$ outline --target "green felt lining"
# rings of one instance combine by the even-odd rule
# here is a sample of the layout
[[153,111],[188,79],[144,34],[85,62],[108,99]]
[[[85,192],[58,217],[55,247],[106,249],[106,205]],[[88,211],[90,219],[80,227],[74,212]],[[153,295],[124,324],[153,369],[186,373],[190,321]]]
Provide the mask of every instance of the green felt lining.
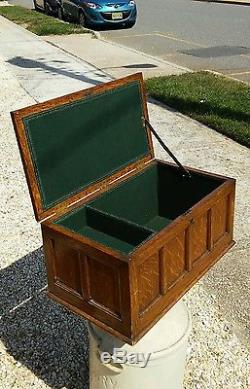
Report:
[[196,173],[192,173],[191,179],[182,176],[175,167],[170,166],[156,162],[143,170],[143,172],[127,180],[93,200],[86,206],[80,208],[58,220],[57,223],[80,234],[88,237],[107,246],[127,254],[131,252],[137,246],[165,227],[175,219],[219,186],[224,180]]
[[166,224],[182,214],[204,197],[215,189],[221,184],[221,180],[197,173],[192,173],[192,178],[183,177],[174,166],[159,163],[155,163],[147,168],[141,173],[119,185],[118,187],[106,192],[95,200],[91,202],[91,206],[137,223],[141,225],[145,225],[159,221],[159,227],[161,230],[162,218],[166,218]]
[[105,245],[116,249],[127,254],[143,241],[149,238],[154,232],[153,230],[145,228],[144,227],[128,221],[98,210],[91,207],[87,206],[72,213],[61,219],[60,218],[59,224],[61,224],[65,227],[89,238],[97,241]]
[[140,85],[139,82],[134,81],[127,84],[102,93],[88,96],[80,100],[49,109],[41,113],[31,115],[25,118],[24,122],[30,150],[41,195],[42,205],[45,210],[94,183],[99,181],[133,162],[139,160],[150,152],[147,136],[142,120],[144,115]]

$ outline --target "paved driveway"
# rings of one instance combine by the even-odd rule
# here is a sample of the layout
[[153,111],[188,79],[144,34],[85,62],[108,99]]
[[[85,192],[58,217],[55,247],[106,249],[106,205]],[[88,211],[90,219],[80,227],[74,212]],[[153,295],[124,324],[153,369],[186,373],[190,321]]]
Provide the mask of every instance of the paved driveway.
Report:
[[250,30],[250,6],[224,4],[186,0],[159,0],[155,1],[143,0],[137,0],[138,10],[138,20],[135,28],[122,30],[104,31],[100,34],[105,38],[115,42],[147,53],[195,70],[204,69],[211,69],[244,81],[250,81],[250,44],[249,40]]

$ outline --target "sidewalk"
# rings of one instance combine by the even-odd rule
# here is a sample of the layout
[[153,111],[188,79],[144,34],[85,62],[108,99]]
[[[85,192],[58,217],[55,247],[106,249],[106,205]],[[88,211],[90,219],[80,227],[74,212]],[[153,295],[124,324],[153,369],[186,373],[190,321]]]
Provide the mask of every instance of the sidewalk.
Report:
[[44,37],[45,40],[85,61],[92,64],[102,71],[106,72],[115,78],[121,77],[138,72],[142,72],[145,78],[164,75],[179,74],[189,71],[189,69],[180,66],[145,54],[132,49],[123,47],[101,39],[93,39],[93,37],[87,34],[82,35],[76,34],[77,35],[63,36],[50,36]]
[[109,80],[110,76],[100,71],[94,66],[80,60],[47,43],[41,38],[18,26],[0,16],[0,52],[2,57],[11,67],[12,71],[15,75],[23,88],[37,101],[44,100],[89,87],[105,81]]
[[[9,112],[15,109],[96,84],[111,79],[108,70],[104,72],[74,56],[63,51],[0,17],[0,120],[1,124],[0,165],[3,174],[0,179],[1,197],[0,203],[2,252],[0,279],[2,318],[0,322],[0,389],[25,389],[33,387],[37,389],[59,388],[87,389],[88,360],[87,333],[83,320],[71,314],[47,298],[44,289],[46,282],[41,246],[42,242],[39,225],[35,222]],[[185,379],[185,389],[248,389],[249,365],[249,354],[247,348],[249,319],[247,315],[249,286],[247,280],[249,269],[249,227],[250,167],[249,150],[244,147],[206,127],[167,108],[150,101],[149,108],[152,123],[167,144],[184,164],[227,175],[237,178],[236,230],[235,234],[236,246],[184,297],[192,314],[193,326],[188,353],[188,360]],[[165,153],[155,144],[156,156],[166,160]],[[137,63],[135,58],[129,52],[131,64]],[[103,50],[107,50],[106,43]]]

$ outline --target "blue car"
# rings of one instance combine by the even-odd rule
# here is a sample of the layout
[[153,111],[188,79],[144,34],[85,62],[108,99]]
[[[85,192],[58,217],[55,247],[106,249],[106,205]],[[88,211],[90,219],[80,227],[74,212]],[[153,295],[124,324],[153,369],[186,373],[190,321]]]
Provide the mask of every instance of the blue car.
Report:
[[61,0],[58,11],[58,15],[60,19],[68,18],[77,20],[80,25],[94,27],[112,27],[116,26],[123,27],[121,26],[131,27],[135,24],[137,15],[136,5],[135,0],[120,0],[115,1],[109,0],[94,0],[90,1],[82,0]]

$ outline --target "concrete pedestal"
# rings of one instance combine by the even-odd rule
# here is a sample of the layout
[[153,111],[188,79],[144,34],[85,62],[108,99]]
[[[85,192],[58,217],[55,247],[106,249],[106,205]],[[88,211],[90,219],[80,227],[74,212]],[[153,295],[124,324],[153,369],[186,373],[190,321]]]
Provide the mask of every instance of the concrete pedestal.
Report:
[[110,335],[91,324],[89,326],[90,350],[89,358],[90,364],[90,389],[182,389],[188,338],[191,328],[191,322],[189,313],[184,303],[180,300],[136,345],[131,346]]

